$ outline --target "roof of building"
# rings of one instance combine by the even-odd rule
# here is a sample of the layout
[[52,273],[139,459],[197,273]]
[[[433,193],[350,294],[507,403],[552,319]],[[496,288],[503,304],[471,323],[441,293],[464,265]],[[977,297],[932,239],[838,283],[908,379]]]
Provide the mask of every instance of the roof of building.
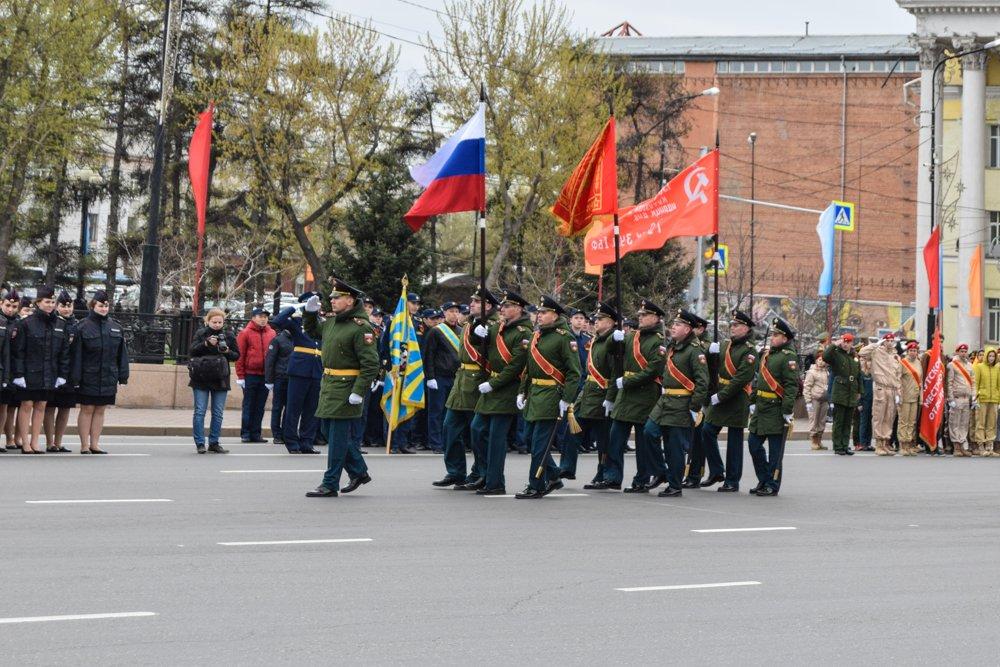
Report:
[[613,55],[636,58],[651,57],[670,57],[694,59],[739,58],[787,58],[844,57],[883,58],[916,57],[919,50],[909,42],[909,35],[778,35],[774,36],[615,37],[599,38],[597,43]]

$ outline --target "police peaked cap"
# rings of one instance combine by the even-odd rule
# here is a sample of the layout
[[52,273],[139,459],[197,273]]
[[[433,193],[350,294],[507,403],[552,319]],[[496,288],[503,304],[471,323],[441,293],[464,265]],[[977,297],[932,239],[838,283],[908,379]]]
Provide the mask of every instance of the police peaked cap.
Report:
[[61,290],[57,298],[57,304],[72,304],[74,300],[72,296],[65,290]]
[[593,315],[595,318],[606,317],[617,321],[620,319],[620,315],[616,309],[604,302],[599,302],[596,310]]
[[738,310],[734,310],[731,314],[731,321],[741,323],[751,328],[755,326],[751,316],[743,312]]
[[519,294],[511,290],[503,290],[502,303],[513,303],[522,307],[526,307],[530,304],[526,299]]
[[540,311],[547,311],[545,310],[553,311],[560,315],[566,315],[566,309],[554,299],[546,295],[542,295],[537,308]]
[[46,299],[54,297],[54,288],[46,286],[41,286],[36,291],[36,299]]
[[332,288],[330,294],[330,298],[336,298],[340,296],[350,296],[357,298],[363,293],[358,289],[338,278],[331,279]]
[[488,289],[484,290],[480,289],[476,289],[471,296],[471,300],[475,300],[488,302],[495,307],[499,306],[499,299]]
[[440,306],[440,310],[443,312],[451,309],[460,309],[460,305],[453,301],[447,301]]
[[638,311],[640,313],[651,313],[661,317],[665,317],[665,312],[658,305],[647,299],[641,299]]
[[792,327],[784,320],[777,317],[773,319],[772,324],[774,330],[781,333],[790,340],[794,338],[796,333]]
[[100,303],[107,303],[109,300],[107,292],[104,290],[97,290],[93,296],[93,301]]
[[420,295],[411,291],[407,296],[407,301],[413,303],[421,304],[422,302]]

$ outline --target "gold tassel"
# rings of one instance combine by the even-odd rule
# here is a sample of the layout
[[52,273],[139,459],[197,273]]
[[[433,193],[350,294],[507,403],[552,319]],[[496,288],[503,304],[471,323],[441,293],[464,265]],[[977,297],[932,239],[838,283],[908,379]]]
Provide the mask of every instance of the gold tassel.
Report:
[[567,421],[570,434],[577,434],[582,433],[583,429],[575,417],[573,407],[571,404],[567,409]]

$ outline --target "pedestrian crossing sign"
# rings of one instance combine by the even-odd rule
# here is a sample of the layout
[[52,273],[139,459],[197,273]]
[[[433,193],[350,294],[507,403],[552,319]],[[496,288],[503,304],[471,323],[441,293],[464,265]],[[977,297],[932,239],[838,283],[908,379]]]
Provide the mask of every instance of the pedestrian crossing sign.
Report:
[[[728,245],[724,244],[718,244],[716,253],[712,254],[711,250],[705,253],[710,264],[714,258],[718,260],[718,276],[726,275],[728,268]],[[706,268],[706,275],[715,275],[716,269],[714,268]]]
[[834,200],[832,203],[834,207],[834,229],[847,232],[853,232],[855,228],[855,204],[851,202],[840,201]]

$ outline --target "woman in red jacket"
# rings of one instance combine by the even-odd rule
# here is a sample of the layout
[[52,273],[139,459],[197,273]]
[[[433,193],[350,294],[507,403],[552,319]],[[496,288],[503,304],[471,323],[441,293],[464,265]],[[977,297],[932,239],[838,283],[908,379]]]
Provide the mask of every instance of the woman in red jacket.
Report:
[[265,360],[268,346],[275,336],[275,332],[268,324],[269,312],[261,307],[255,307],[251,313],[251,320],[237,336],[237,344],[239,355],[236,365],[237,383],[243,391],[241,434],[241,441],[253,443],[268,442],[261,437],[262,422],[269,391],[265,385]]

